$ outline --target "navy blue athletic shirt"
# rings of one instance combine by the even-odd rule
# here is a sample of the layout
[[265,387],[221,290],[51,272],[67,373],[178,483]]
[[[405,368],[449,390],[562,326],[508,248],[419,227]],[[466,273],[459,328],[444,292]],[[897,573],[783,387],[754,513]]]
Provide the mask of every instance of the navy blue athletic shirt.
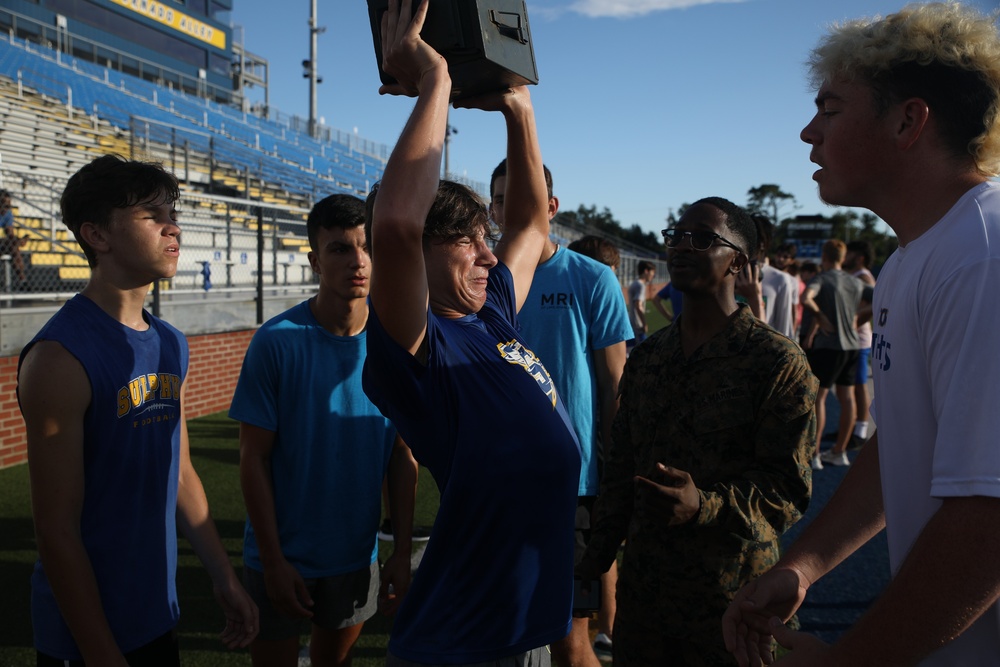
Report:
[[441,502],[431,537],[411,587],[396,617],[389,645],[391,654],[413,662],[447,664],[484,662],[546,645],[568,634],[571,620],[574,526],[580,463],[579,446],[550,375],[518,335],[512,278],[509,269],[501,263],[491,270],[486,302],[480,313],[453,320],[428,315],[428,359],[425,367],[389,337],[372,311],[368,327],[368,350],[363,386],[370,399],[391,419],[419,462],[430,470],[441,491]]
[[[177,548],[176,514],[181,411],[180,392],[188,365],[188,342],[177,329],[143,311],[150,329],[138,332],[118,322],[85,296],[77,295],[59,310],[21,353],[20,362],[35,343],[44,339],[58,342],[81,363],[90,381],[92,399],[84,418],[84,496],[80,522],[81,536],[95,575],[105,615],[121,652],[130,652],[161,636],[176,624],[179,614],[175,583]],[[80,660],[79,650],[61,615],[42,563],[37,561],[32,578],[32,619],[35,647],[43,653],[61,659]],[[58,377],[52,377],[52,392],[62,391]]]

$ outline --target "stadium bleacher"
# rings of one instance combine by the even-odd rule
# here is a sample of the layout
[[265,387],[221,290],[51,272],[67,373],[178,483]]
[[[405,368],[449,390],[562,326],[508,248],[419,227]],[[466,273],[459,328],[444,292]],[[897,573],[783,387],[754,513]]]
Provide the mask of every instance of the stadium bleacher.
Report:
[[212,101],[195,98],[180,91],[68,56],[57,56],[55,51],[44,46],[10,37],[0,40],[0,74],[21,86],[28,86],[41,94],[124,131],[128,130],[152,140],[182,142],[192,150],[211,155],[231,168],[280,187],[290,193],[307,196],[317,193],[348,192],[363,196],[384,170],[385,158],[359,152],[352,146],[334,142],[322,142],[267,120]]
[[[389,148],[323,127],[316,138],[288,123],[281,123],[122,72],[57,52],[48,46],[0,32],[0,176],[16,177],[20,190],[13,188],[17,233],[25,240],[21,250],[29,270],[29,291],[73,292],[83,286],[90,272],[78,246],[58,220],[58,197],[68,177],[99,154],[114,153],[162,162],[182,181],[185,250],[177,279],[166,286],[194,288],[208,283],[203,274],[206,266],[224,267],[224,280],[212,279],[213,284],[243,289],[257,281],[257,215],[254,204],[268,209],[261,227],[267,259],[259,273],[272,285],[311,285],[304,225],[305,215],[312,202],[336,191],[365,196],[384,171]],[[0,292],[11,293],[10,258],[0,257]],[[582,234],[576,230],[553,228],[553,237],[563,245]],[[465,181],[480,192],[485,186]]]

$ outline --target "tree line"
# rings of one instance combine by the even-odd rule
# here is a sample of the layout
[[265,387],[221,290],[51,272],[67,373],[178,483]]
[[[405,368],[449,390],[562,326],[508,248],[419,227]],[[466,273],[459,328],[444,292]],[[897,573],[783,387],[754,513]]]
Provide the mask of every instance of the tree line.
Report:
[[[615,237],[622,248],[640,255],[663,257],[665,253],[662,240],[657,233],[644,230],[638,225],[624,226],[606,206],[600,210],[594,205],[588,206],[581,205],[574,211],[560,211],[552,221],[586,233]],[[847,242],[861,240],[870,242],[874,250],[873,266],[880,267],[898,245],[895,235],[878,229],[879,218],[869,212],[859,213],[853,210],[841,209],[827,215],[820,214],[807,216],[810,221],[826,222],[832,226],[830,236]],[[794,242],[789,233],[788,224],[797,221],[794,213],[799,207],[794,195],[784,192],[777,184],[764,184],[749,189],[744,206],[752,213],[766,215],[776,226],[771,250],[787,242]],[[669,209],[665,219],[667,226],[674,225],[690,204],[685,202],[675,209]]]

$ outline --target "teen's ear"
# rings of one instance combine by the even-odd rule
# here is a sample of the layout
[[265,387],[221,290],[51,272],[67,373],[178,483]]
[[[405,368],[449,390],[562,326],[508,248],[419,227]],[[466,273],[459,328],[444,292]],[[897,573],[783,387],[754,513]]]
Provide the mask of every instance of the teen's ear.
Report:
[[80,228],[80,237],[97,253],[108,252],[110,248],[106,231],[92,222],[83,222]]
[[558,211],[559,207],[559,199],[555,196],[551,196],[548,201],[548,218],[550,221],[554,218]]
[[318,256],[316,252],[310,250],[307,255],[308,260],[314,274],[318,276],[322,273],[320,265],[318,260]]
[[898,105],[895,131],[897,146],[902,150],[909,149],[922,135],[925,130],[931,114],[928,104],[923,99],[915,97],[906,100]]

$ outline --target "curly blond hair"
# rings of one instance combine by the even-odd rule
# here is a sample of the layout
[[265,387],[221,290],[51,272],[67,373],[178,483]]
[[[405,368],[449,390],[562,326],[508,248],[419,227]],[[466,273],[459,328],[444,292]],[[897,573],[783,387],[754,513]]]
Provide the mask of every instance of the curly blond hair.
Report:
[[1000,174],[1000,33],[995,22],[1000,11],[988,16],[957,1],[908,5],[895,14],[854,20],[833,25],[829,33],[813,51],[808,63],[812,83],[817,89],[824,81],[843,80],[864,82],[872,87],[877,112],[882,113],[892,104],[912,97],[922,98],[937,118],[940,131],[956,157],[972,157],[980,173],[988,177]]

